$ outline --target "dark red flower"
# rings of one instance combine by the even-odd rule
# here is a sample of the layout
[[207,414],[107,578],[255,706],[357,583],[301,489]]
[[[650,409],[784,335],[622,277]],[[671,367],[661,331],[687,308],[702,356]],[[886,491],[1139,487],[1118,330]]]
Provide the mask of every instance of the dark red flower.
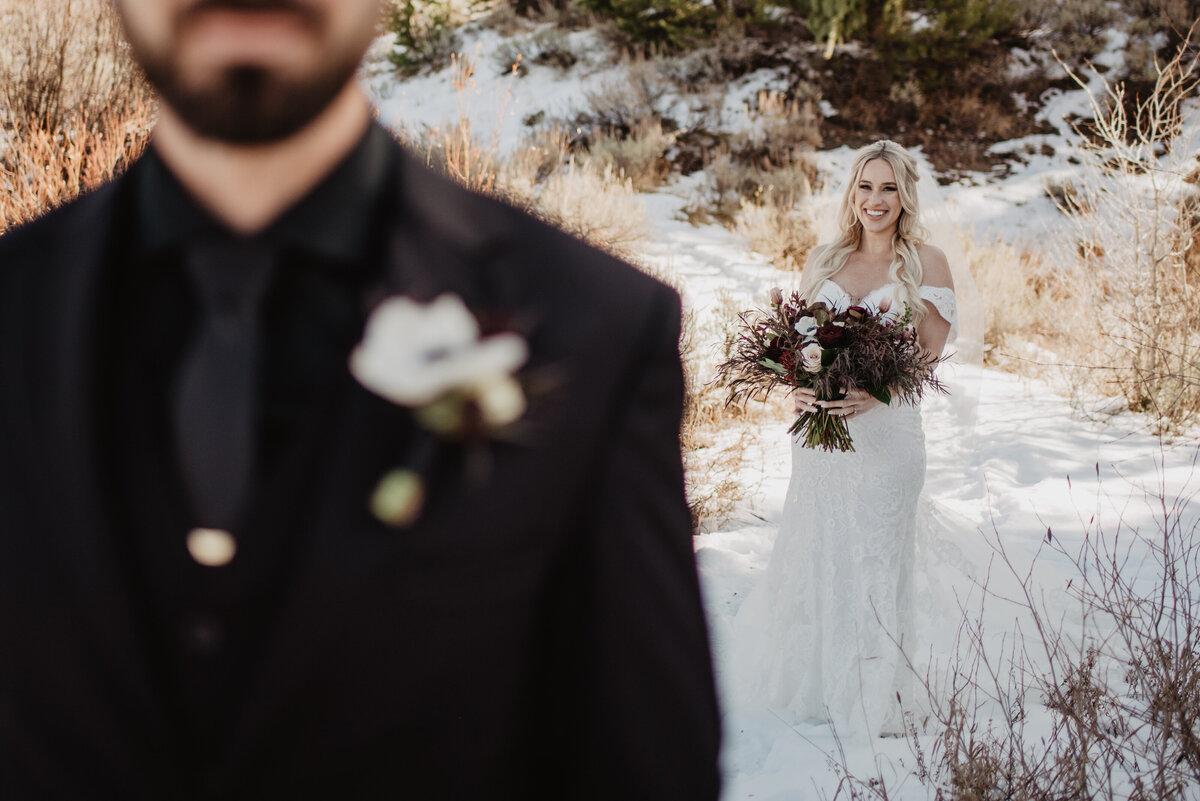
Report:
[[796,352],[792,350],[789,350],[784,352],[780,358],[779,363],[790,373],[794,372],[798,362]]
[[818,327],[815,333],[816,338],[822,347],[828,348],[835,347],[839,347],[845,344],[847,339],[847,334],[844,327],[830,323]]

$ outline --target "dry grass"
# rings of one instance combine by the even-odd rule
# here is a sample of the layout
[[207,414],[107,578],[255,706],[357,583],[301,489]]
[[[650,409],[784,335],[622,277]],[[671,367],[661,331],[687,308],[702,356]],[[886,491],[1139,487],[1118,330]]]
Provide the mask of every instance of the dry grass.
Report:
[[636,191],[645,192],[654,190],[664,182],[670,171],[670,164],[665,158],[665,154],[675,141],[675,135],[664,133],[660,120],[644,119],[635,123],[627,135],[621,135],[614,131],[600,132],[592,138],[585,156],[586,163],[601,171],[608,169],[629,180]]
[[810,209],[813,185],[817,176],[811,155],[820,142],[819,130],[812,102],[790,99],[782,93],[762,91],[758,94],[754,107],[748,110],[748,124],[715,149],[703,183],[685,211],[693,222],[718,221],[746,236],[754,249],[768,256],[779,269],[792,269],[802,266],[809,250],[816,244]]
[[587,90],[585,96],[589,112],[576,120],[575,125],[586,138],[597,136],[626,137],[641,126],[662,120],[663,99],[674,89],[671,78],[657,61],[640,56],[624,55],[621,60],[621,76],[602,83],[598,88]]
[[502,73],[516,68],[522,75],[526,73],[529,65],[542,65],[551,66],[563,72],[568,70],[578,62],[579,57],[571,48],[567,32],[560,28],[546,26],[527,35],[510,38],[497,49],[494,57],[495,63]]
[[[451,80],[458,102],[457,121],[443,127],[429,128],[414,132],[403,126],[396,132],[400,141],[424,159],[426,165],[439,170],[473,191],[487,194],[495,191],[500,158],[498,129],[486,142],[481,140],[474,131],[471,119],[471,99],[477,91],[475,63],[461,53],[452,53],[450,57],[452,72]],[[504,97],[499,114],[501,119],[511,95],[511,79],[516,73],[515,69],[511,72],[508,85],[502,89]]]
[[811,195],[798,203],[785,194],[773,192],[769,187],[758,202],[743,200],[735,218],[735,231],[743,236],[754,251],[766,256],[776,269],[797,271],[802,269],[810,251],[817,243],[817,236],[812,216]]
[[635,253],[639,244],[645,241],[648,231],[645,209],[630,180],[619,175],[610,167],[599,170],[572,160],[563,169],[550,176],[535,194],[532,205],[537,213],[584,240],[636,264]]
[[1045,378],[1056,373],[1061,365],[1076,363],[1086,358],[1096,344],[1097,333],[1074,287],[1078,276],[1073,269],[1052,262],[1043,251],[1019,247],[1003,242],[976,244],[967,239],[963,242],[970,269],[985,304],[985,363],[1011,371]]
[[795,165],[807,165],[814,150],[820,146],[822,140],[815,106],[811,99],[803,100],[792,98],[781,92],[764,90],[759,92],[752,108],[748,110],[749,125],[737,132],[730,140],[730,147],[740,160],[755,164],[768,172]]
[[[536,132],[511,154],[501,153],[498,133],[483,141],[476,133],[471,118],[471,97],[476,93],[475,64],[459,53],[452,58],[454,72],[452,82],[459,99],[458,119],[449,126],[414,132],[402,127],[397,137],[427,163],[475,192],[494,195],[541,217],[592,244],[631,260],[637,246],[647,235],[645,212],[631,181],[612,166],[581,163],[570,156],[566,135],[560,128]],[[496,90],[504,93],[498,114],[504,116],[515,70],[507,83]]]
[[719,530],[730,521],[750,489],[743,474],[747,449],[756,443],[756,438],[764,425],[776,425],[782,437],[791,403],[781,395],[773,396],[769,402],[748,404],[746,408],[726,405],[727,390],[713,382],[714,366],[728,358],[735,337],[734,324],[746,305],[724,291],[718,291],[717,304],[702,315],[690,310],[686,312],[681,347],[687,385],[686,407],[681,435],[687,478],[688,501],[696,531],[703,533]]
[[55,0],[52,4],[35,0],[0,0],[0,30],[5,31],[4,48],[0,50],[0,110],[5,128],[20,130],[36,129],[60,130],[99,120],[107,114],[124,118],[148,103],[149,91],[129,56],[121,38],[119,24],[108,0]]
[[148,139],[153,113],[149,105],[126,109],[124,114],[105,115],[91,127],[73,131],[30,130],[13,140],[0,157],[0,235],[9,228],[39,217],[48,211],[109,180],[128,166],[140,154]]
[[592,15],[572,0],[499,0],[488,14],[482,18],[481,24],[505,37],[510,37],[527,32],[533,28],[540,27],[562,30],[575,30],[592,26],[596,21]]
[[764,171],[733,160],[725,150],[719,150],[706,175],[706,180],[683,211],[694,224],[717,221],[743,236],[751,249],[767,257],[775,268],[782,270],[800,270],[809,252],[818,242],[812,206],[812,187],[807,166],[795,165],[772,171]]
[[120,41],[119,28],[109,4],[103,0],[62,0],[50,4],[24,0],[0,0],[0,24],[6,32],[6,49],[0,53],[0,170],[0,232],[35,218],[106,181],[129,165],[145,147],[154,114],[150,93]]

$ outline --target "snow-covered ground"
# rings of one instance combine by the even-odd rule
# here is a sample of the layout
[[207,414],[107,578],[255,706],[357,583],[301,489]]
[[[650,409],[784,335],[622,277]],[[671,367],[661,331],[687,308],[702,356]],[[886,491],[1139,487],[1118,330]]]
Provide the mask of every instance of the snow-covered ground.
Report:
[[[1197,448],[1189,441],[1166,446],[1144,432],[1144,422],[1129,414],[1100,423],[1078,419],[1066,400],[1052,393],[1044,384],[985,369],[962,377],[978,395],[977,419],[968,453],[962,448],[962,430],[951,403],[935,397],[923,407],[928,451],[927,497],[953,520],[952,541],[976,567],[998,559],[997,542],[1019,572],[1034,564],[1035,590],[1046,597],[1054,617],[1064,613],[1077,632],[1081,622],[1066,593],[1074,568],[1060,552],[1043,547],[1048,527],[1066,554],[1078,554],[1087,530],[1154,532],[1163,512],[1152,504],[1156,493],[1172,499],[1200,488],[1193,466]],[[755,430],[739,477],[753,490],[726,527],[697,537],[696,546],[719,674],[729,664],[733,618],[769,561],[790,471],[790,442],[784,430],[791,420],[781,417]],[[727,801],[832,798],[840,777],[838,743],[829,725],[793,726],[765,711],[727,708],[724,758]],[[760,300],[765,288],[793,280],[747,251],[735,235],[717,226],[693,227],[676,216],[681,199],[663,191],[646,198],[652,226],[645,256],[680,286],[688,303],[701,310],[714,306],[718,291]],[[933,795],[911,774],[915,767],[912,749],[904,740],[884,739],[868,743],[843,741],[844,763],[862,778],[882,776],[892,799],[925,799]],[[1019,610],[993,599],[985,607],[985,628],[996,639],[1015,631]],[[990,589],[1010,595],[1016,589],[1015,576],[996,564]],[[949,635],[934,644],[934,659],[948,660]],[[1200,501],[1184,503],[1184,518],[1200,518]],[[954,622],[955,610],[943,610],[940,619]],[[924,737],[923,748],[929,753],[934,736]],[[730,687],[724,686],[727,707],[732,706]],[[971,583],[960,582],[964,595]]]
[[[999,542],[1019,569],[1037,560],[1034,577],[1052,609],[1075,621],[1064,591],[1073,569],[1066,558],[1043,547],[1048,527],[1066,553],[1076,553],[1089,529],[1155,531],[1155,510],[1146,492],[1188,496],[1196,487],[1193,474],[1196,446],[1186,441],[1167,446],[1145,433],[1144,421],[1122,414],[1101,423],[1083,420],[1044,384],[999,372],[966,370],[961,377],[978,397],[977,420],[968,440],[950,403],[935,398],[924,407],[929,462],[926,495],[955,522],[955,544],[977,564],[986,563]],[[587,31],[570,34],[577,53],[589,53],[570,73],[532,64],[523,77],[501,75],[495,54],[504,42],[493,31],[465,31],[465,54],[478,66],[464,93],[455,92],[450,69],[400,82],[380,72],[370,79],[383,122],[412,130],[448,124],[466,112],[476,133],[486,140],[494,134],[503,151],[516,145],[525,129],[522,120],[537,112],[564,120],[587,107],[586,91],[620,79],[622,66],[613,66],[602,43]],[[751,490],[729,523],[695,539],[719,672],[727,662],[732,618],[769,560],[790,470],[790,446],[782,417],[753,431],[743,457],[740,477]],[[795,274],[777,272],[735,234],[719,226],[692,226],[681,214],[700,177],[692,175],[643,198],[650,230],[642,258],[678,287],[700,320],[717,313],[726,297],[746,306],[759,303],[768,287],[793,285]],[[941,190],[950,218],[979,239],[1030,242],[1051,234],[1058,214],[1044,192],[1044,181],[1070,176],[1065,115],[1086,110],[1086,94],[1060,91],[1039,112],[1058,132],[997,146],[1026,154],[1003,181],[987,175],[970,176]],[[726,719],[724,762],[728,801],[833,798],[838,781],[835,735],[827,725],[790,726],[766,712],[731,709]],[[844,742],[845,760],[861,777],[879,775],[887,781],[888,798],[926,798],[931,794],[913,775],[913,751],[903,739],[883,739],[866,743]],[[774,86],[781,76],[755,73],[730,86],[721,120],[730,130],[745,122],[745,101],[761,88]],[[984,619],[994,636],[1014,632],[1014,609],[998,602],[989,604]],[[836,148],[818,154],[819,166],[836,177],[850,158],[849,149]],[[1198,504],[1187,500],[1181,513],[1195,520]]]

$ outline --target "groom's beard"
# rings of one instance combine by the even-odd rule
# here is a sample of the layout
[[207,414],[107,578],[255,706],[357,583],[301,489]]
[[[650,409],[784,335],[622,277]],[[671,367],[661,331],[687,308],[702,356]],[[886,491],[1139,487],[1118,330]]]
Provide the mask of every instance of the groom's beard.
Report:
[[322,35],[327,24],[322,9],[304,4],[301,0],[201,0],[180,13],[172,26],[171,41],[150,43],[137,38],[136,27],[125,23],[126,34],[134,57],[161,98],[189,128],[202,137],[240,145],[265,144],[283,140],[305,127],[323,112],[354,77],[369,38],[364,42],[330,42],[326,52],[301,75],[287,74],[267,66],[233,64],[207,77],[190,74],[177,55],[180,41],[192,21],[213,10],[263,10],[289,14],[316,36]]
[[226,70],[219,82],[203,88],[190,88],[180,81],[169,63],[146,62],[142,65],[147,77],[162,99],[191,129],[202,137],[242,145],[266,144],[286,139],[306,126],[323,112],[354,76],[358,62],[357,56],[352,63],[333,66],[320,76],[320,81],[291,84],[280,80],[262,67],[236,67]]

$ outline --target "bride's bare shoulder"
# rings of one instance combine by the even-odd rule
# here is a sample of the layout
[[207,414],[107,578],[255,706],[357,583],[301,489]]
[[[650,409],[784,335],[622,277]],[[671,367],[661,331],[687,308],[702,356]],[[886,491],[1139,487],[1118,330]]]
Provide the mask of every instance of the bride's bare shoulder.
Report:
[[926,243],[917,248],[922,267],[922,284],[928,286],[953,287],[953,280],[947,257],[940,247]]

